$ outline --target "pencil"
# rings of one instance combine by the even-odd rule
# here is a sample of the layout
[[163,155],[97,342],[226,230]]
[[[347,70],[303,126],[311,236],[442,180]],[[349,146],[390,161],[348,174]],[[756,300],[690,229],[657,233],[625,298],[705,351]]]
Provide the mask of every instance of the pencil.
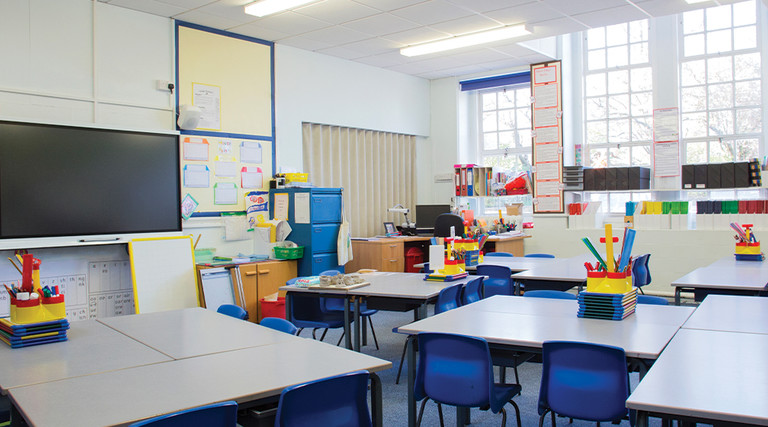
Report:
[[8,257],[8,259],[14,267],[19,273],[23,275],[22,271],[21,270],[15,263],[12,258]]

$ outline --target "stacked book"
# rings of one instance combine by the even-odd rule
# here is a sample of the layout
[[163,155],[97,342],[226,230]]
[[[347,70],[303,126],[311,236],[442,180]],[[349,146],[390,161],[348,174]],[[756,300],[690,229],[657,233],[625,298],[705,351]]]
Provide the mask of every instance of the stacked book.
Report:
[[637,298],[637,289],[635,288],[624,294],[619,293],[613,294],[603,293],[581,292],[578,297],[579,306],[578,317],[589,318],[613,320],[622,320],[632,314],[635,310]]
[[469,273],[463,272],[455,274],[448,275],[437,273],[431,273],[426,275],[424,279],[425,281],[429,281],[448,282],[458,280],[467,277]]
[[22,324],[17,324],[12,322],[7,318],[0,318],[0,339],[12,348],[18,348],[63,341],[67,341],[67,331],[69,328],[69,323],[67,319],[63,319],[38,323]]

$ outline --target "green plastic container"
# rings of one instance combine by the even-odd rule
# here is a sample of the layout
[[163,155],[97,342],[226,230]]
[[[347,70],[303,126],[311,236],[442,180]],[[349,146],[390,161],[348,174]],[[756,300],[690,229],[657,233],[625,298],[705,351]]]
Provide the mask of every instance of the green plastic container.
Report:
[[276,247],[274,248],[275,258],[280,259],[299,259],[303,257],[303,252],[304,248],[302,245],[297,247],[290,248]]

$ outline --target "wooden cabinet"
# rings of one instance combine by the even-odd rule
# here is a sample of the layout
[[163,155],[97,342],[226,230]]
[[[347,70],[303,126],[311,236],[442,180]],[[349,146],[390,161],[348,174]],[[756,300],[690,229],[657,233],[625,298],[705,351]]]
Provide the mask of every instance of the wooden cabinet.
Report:
[[[293,260],[271,260],[249,263],[223,266],[230,268],[236,304],[240,305],[241,297],[239,284],[242,284],[242,298],[245,302],[244,308],[249,312],[249,321],[256,322],[260,321],[262,317],[260,301],[264,297],[278,292],[279,287],[285,285],[286,281],[297,276],[297,262]],[[208,266],[198,266],[198,282],[201,283],[199,272]],[[285,296],[285,292],[280,291],[280,296]],[[200,306],[205,306],[203,299]]]
[[396,239],[383,239],[379,240],[367,241],[352,240],[352,246],[353,260],[346,264],[345,269],[348,272],[355,272],[361,269],[374,269],[379,271],[398,272],[404,272],[404,242]]

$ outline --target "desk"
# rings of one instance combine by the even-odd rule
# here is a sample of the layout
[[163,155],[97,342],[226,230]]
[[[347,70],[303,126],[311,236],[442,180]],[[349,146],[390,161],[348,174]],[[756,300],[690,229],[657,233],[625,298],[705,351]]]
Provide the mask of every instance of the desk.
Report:
[[[765,295],[768,291],[768,268],[761,268],[763,265],[752,267],[748,265],[737,264],[729,265],[720,261],[708,266],[699,268],[672,282],[671,286],[675,287],[675,304],[680,305],[680,292],[694,292],[696,301],[700,301],[707,295],[711,293],[726,294],[749,295],[756,296]],[[757,264],[763,263],[753,262]]]
[[[684,322],[693,311],[690,307],[659,306],[652,309],[648,307],[638,307],[636,313],[621,321],[577,318],[578,302],[571,300],[562,300],[555,302],[547,299],[510,296],[495,296],[488,299],[439,314],[398,328],[397,332],[413,336],[421,332],[442,332],[482,337],[488,341],[491,347],[524,352],[540,353],[543,342],[550,340],[569,340],[591,342],[622,347],[631,363],[644,375],[648,365],[656,359]],[[415,425],[416,403],[412,394],[415,377],[416,358],[413,343],[408,348],[408,361],[409,425]]]
[[291,336],[268,328],[254,328],[252,324],[232,317],[219,314],[212,310],[200,308],[187,309],[107,318],[98,321],[136,340],[141,343],[174,359],[179,359],[288,341]]
[[[528,258],[524,257],[502,257],[484,256],[483,262],[478,265],[496,265],[509,267],[513,273],[525,271],[538,267],[543,267],[562,262],[567,259],[559,258],[538,258],[532,257]],[[477,269],[477,266],[468,266],[466,271],[473,271]]]
[[768,369],[764,358],[768,351],[768,335],[704,330],[681,329],[667,347],[627,400],[627,407],[638,411],[638,427],[648,426],[648,415],[681,417],[688,421],[711,423],[716,422],[731,425],[738,423],[768,425]]
[[530,269],[514,274],[510,277],[515,281],[515,294],[520,295],[520,284],[524,285],[526,290],[547,289],[552,289],[566,291],[576,286],[580,292],[585,284],[587,277],[587,273],[584,263],[586,255],[563,259],[549,259],[557,262],[543,263]]
[[4,367],[0,372],[0,390],[4,395],[12,388],[111,371],[143,365],[155,364],[172,360],[171,358],[141,343],[94,320],[72,322],[67,332],[68,340],[60,342],[18,349],[12,349],[7,345],[0,346],[0,365]]
[[763,298],[723,295],[708,295],[684,324],[682,328],[765,334],[768,334],[768,298]]
[[403,237],[385,238],[376,238],[368,240],[352,240],[352,251],[354,258],[345,265],[345,270],[349,272],[355,272],[361,269],[372,269],[380,271],[397,272],[402,272],[406,271],[405,255],[408,249],[414,247],[421,248],[426,257],[431,237],[421,236],[401,236]]
[[486,252],[506,252],[514,254],[517,257],[524,257],[524,239],[532,237],[529,235],[518,235],[514,236],[498,235],[488,237],[483,249]]
[[[180,360],[80,377],[11,389],[10,397],[30,424],[41,427],[92,426],[123,425],[153,416],[216,402],[235,400],[243,408],[260,399],[278,396],[285,387],[329,376],[361,370],[372,371],[372,395],[375,419],[381,426],[381,387],[375,372],[392,367],[390,362],[312,340],[289,336],[290,340],[280,343],[247,348]],[[261,327],[243,322],[251,328]],[[258,365],[269,369],[255,369]]]

